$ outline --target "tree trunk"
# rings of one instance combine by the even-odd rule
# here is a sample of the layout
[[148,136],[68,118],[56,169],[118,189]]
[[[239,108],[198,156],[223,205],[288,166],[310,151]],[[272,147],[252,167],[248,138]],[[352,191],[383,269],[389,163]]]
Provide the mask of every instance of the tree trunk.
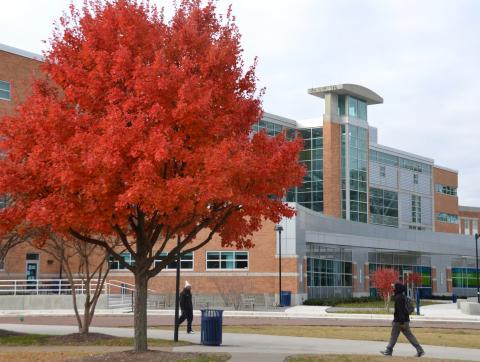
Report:
[[134,304],[134,334],[135,340],[134,351],[138,353],[139,352],[146,352],[148,348],[147,343],[147,303],[148,283],[148,279],[146,273],[144,273],[139,275],[135,275],[135,293]]
[[86,299],[84,307],[83,324],[80,333],[84,334],[88,334],[89,333],[90,319],[90,310],[89,301],[87,300]]

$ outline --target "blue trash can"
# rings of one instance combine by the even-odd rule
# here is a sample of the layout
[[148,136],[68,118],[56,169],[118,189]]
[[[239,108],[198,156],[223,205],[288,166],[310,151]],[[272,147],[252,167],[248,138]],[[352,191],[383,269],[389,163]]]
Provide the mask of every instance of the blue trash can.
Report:
[[452,302],[455,303],[457,302],[457,295],[456,294],[452,294]]
[[280,302],[282,306],[290,306],[291,304],[291,291],[281,291],[281,293]]
[[222,344],[222,330],[223,310],[203,309],[205,310],[201,310],[201,343],[204,345],[209,345],[218,346]]

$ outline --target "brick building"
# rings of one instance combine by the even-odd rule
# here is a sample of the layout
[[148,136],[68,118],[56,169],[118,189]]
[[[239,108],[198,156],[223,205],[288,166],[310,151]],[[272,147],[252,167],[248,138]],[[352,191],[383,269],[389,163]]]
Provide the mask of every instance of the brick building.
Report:
[[[282,221],[282,289],[292,291],[294,303],[310,297],[359,296],[376,293],[370,282],[370,273],[379,267],[388,266],[398,269],[402,278],[413,271],[422,275],[422,293],[472,295],[474,291],[471,276],[475,252],[472,233],[478,232],[480,208],[459,206],[457,194],[458,172],[435,164],[434,160],[383,145],[378,142],[377,129],[368,124],[368,107],[384,103],[380,96],[365,87],[351,83],[310,89],[309,94],[323,99],[325,107],[323,117],[303,121],[290,119],[268,113],[254,126],[252,132],[265,131],[270,137],[284,131],[288,134],[299,132],[305,140],[305,146],[299,157],[309,171],[302,185],[288,192],[286,199],[298,212],[293,219]],[[182,276],[194,285],[196,293],[208,295],[226,293],[233,288],[246,294],[278,294],[279,238],[272,223],[265,223],[261,231],[252,236],[257,247],[250,250],[237,250],[221,247],[218,239],[181,260]],[[42,57],[0,44],[0,114],[13,112],[15,106],[28,92],[28,83],[40,64]],[[12,251],[0,267],[0,279],[60,277],[60,267],[45,253],[26,246],[20,246]],[[175,284],[173,264],[151,280],[150,287],[162,293],[171,293]],[[133,282],[131,274],[112,259],[110,279]]]

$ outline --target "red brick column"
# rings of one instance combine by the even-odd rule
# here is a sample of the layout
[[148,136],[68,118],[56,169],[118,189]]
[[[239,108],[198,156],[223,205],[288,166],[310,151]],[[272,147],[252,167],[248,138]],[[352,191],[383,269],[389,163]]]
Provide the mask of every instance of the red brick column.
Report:
[[365,263],[364,266],[364,292],[366,292],[370,293],[370,282],[369,267],[369,263]]
[[446,271],[447,290],[447,292],[452,292],[453,288],[452,281],[452,273],[451,268],[447,268]]
[[354,293],[358,291],[358,287],[359,287],[358,283],[359,283],[357,276],[357,264],[356,262],[352,262],[352,292]]
[[342,204],[341,199],[341,126],[328,120],[325,120],[323,126],[323,172],[324,178],[323,182],[324,194],[324,214],[330,216],[341,217]]

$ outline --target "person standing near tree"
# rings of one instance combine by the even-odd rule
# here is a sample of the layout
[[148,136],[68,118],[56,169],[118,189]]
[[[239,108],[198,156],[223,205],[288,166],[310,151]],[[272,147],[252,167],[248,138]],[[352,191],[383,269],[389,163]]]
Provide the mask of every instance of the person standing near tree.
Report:
[[407,306],[408,300],[404,293],[406,289],[402,283],[398,282],[394,286],[394,294],[393,298],[395,306],[394,315],[394,319],[392,323],[392,327],[390,340],[385,350],[380,353],[386,356],[391,356],[395,345],[399,336],[400,332],[402,332],[409,342],[416,348],[417,352],[416,357],[422,357],[425,353],[423,349],[411,331],[409,325],[410,320],[409,315],[410,313]]
[[193,314],[193,307],[191,289],[191,284],[187,281],[185,281],[185,286],[183,290],[180,294],[180,301],[181,315],[178,322],[179,326],[183,321],[187,320],[187,333],[191,334],[195,333],[192,328]]

